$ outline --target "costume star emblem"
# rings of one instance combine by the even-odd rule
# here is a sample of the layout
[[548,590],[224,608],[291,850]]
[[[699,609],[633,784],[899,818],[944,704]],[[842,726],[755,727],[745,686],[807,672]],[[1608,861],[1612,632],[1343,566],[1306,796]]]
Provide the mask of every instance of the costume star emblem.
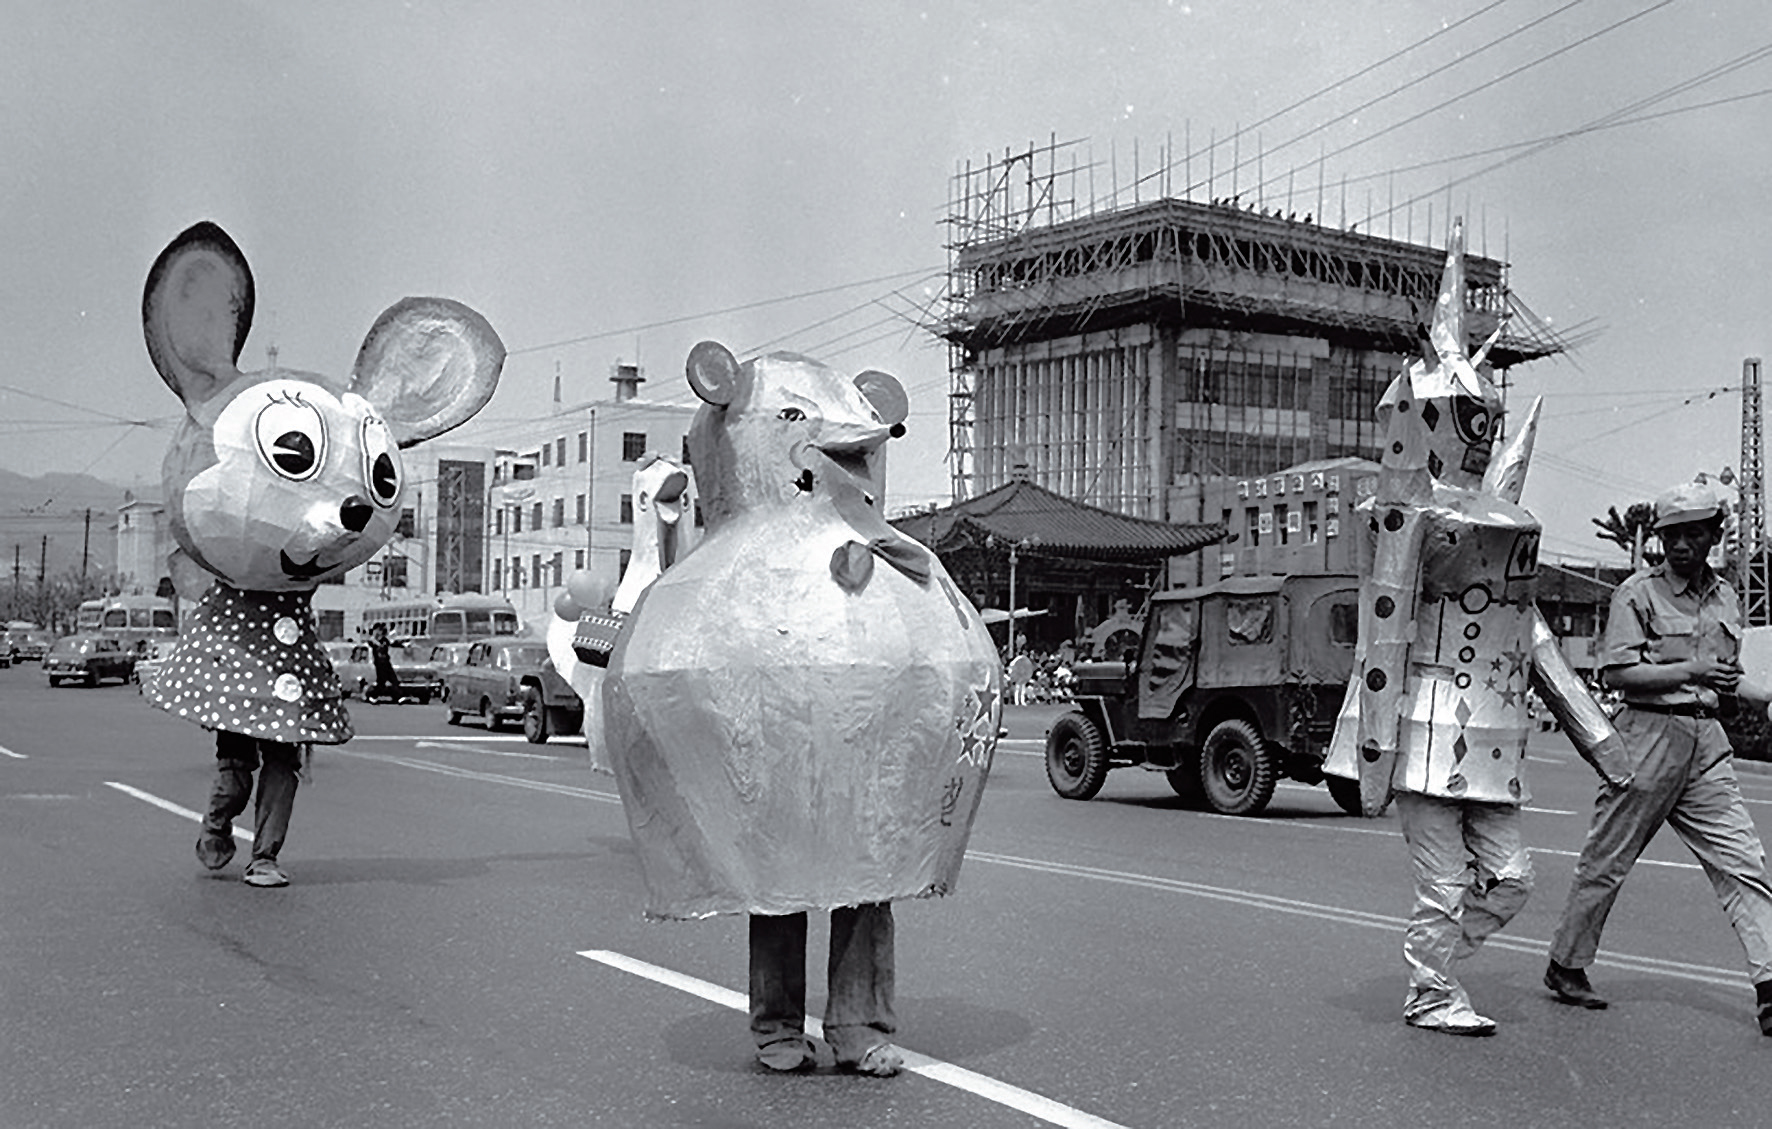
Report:
[[983,768],[989,765],[997,738],[999,692],[988,686],[969,688],[965,711],[955,722],[960,736],[961,750],[956,762],[972,764]]
[[1507,658],[1511,666],[1510,677],[1524,674],[1529,655],[1524,649],[1517,645],[1512,649],[1502,653]]

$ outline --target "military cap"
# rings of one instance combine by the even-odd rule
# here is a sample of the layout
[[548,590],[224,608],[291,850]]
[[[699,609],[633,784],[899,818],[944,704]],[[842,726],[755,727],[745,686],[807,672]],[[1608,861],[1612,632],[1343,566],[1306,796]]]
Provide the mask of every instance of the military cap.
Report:
[[1679,484],[1663,492],[1654,502],[1654,529],[1658,531],[1674,525],[1711,520],[1723,512],[1722,502],[1717,492],[1709,483],[1696,481]]

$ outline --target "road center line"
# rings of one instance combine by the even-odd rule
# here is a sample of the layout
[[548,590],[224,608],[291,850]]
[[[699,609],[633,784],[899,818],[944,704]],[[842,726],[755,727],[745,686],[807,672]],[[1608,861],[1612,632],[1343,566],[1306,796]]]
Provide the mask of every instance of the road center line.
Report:
[[[107,786],[166,811],[201,824],[205,818],[203,814],[179,805],[152,794],[119,782],[104,781]],[[250,845],[254,840],[254,833],[234,824],[232,831],[234,837]]]
[[[1027,870],[1167,891],[1342,923],[1395,930],[1407,924],[1400,918],[1177,880],[968,849],[966,858]],[[1597,963],[1634,971],[1655,973],[1733,989],[1746,982],[1746,975],[1712,967],[1624,954],[1609,954],[1598,958]],[[619,804],[619,797],[590,790],[468,770],[405,758],[355,752],[349,755],[491,783],[499,783]],[[170,813],[201,824],[202,814],[127,784],[106,780],[105,785]],[[1488,945],[1538,956],[1548,950],[1548,943],[1493,935]],[[237,825],[231,829],[236,838],[251,844],[253,834]],[[1096,1120],[1061,1124],[1110,1126],[1114,1123]],[[1537,849],[1533,852],[1573,856],[1574,852]],[[1639,860],[1639,865],[1694,866]],[[937,1071],[918,1071],[938,1080],[949,1081]],[[928,1062],[942,1068],[946,1065],[930,1058]]]
[[559,756],[526,752],[485,749],[466,742],[451,741],[417,740],[414,748],[431,748],[473,753],[479,755],[558,761],[572,759]]
[[437,773],[458,778],[505,785],[619,805],[619,795],[576,786],[534,780],[496,773],[484,772],[418,759],[337,747],[331,751],[335,755],[357,758]]
[[0,754],[15,759],[29,759],[27,755],[19,753],[0,745]]
[[[972,850],[967,850],[967,859],[1034,871],[1152,889],[1346,924],[1401,931],[1408,922],[1403,918],[1160,877]],[[1597,958],[1596,963],[1642,972],[1655,973],[1735,989],[1748,982],[1747,974],[1708,966],[1622,954],[1610,954]],[[1540,956],[1547,952],[1550,943],[1496,935],[1486,941],[1489,946]]]
[[[1108,1121],[1043,1096],[947,1062],[900,1047],[907,1071],[1030,1115],[1048,1123],[1074,1129],[1126,1129],[1118,1123]],[[749,1012],[746,994],[623,954],[605,950],[583,950],[577,955],[740,1012]],[[824,1038],[821,1021],[808,1016],[805,1027],[813,1037]]]

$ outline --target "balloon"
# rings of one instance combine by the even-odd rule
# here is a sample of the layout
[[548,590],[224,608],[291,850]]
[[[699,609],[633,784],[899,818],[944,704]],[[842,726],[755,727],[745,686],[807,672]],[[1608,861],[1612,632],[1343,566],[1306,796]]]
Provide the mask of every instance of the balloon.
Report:
[[582,614],[582,607],[569,590],[561,592],[556,598],[553,606],[556,617],[569,622],[576,622]]
[[580,609],[595,608],[607,601],[607,597],[591,572],[587,570],[576,570],[567,579],[567,591],[577,603]]

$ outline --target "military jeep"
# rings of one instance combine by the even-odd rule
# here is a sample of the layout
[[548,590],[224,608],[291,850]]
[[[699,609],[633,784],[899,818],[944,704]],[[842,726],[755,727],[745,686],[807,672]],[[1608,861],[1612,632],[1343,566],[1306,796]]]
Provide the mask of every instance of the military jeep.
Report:
[[1238,816],[1259,813],[1270,801],[1279,778],[1286,777],[1312,785],[1327,780],[1330,794],[1343,812],[1359,813],[1358,782],[1325,776],[1321,767],[1352,667],[1357,633],[1358,578],[1351,575],[1236,576],[1203,587],[1165,591],[1152,596],[1141,640],[1120,659],[1076,664],[1074,709],[1055,720],[1046,739],[1048,781],[1060,796],[1085,801],[1099,792],[1110,769],[1131,766],[1164,772],[1173,790],[1191,804]]

